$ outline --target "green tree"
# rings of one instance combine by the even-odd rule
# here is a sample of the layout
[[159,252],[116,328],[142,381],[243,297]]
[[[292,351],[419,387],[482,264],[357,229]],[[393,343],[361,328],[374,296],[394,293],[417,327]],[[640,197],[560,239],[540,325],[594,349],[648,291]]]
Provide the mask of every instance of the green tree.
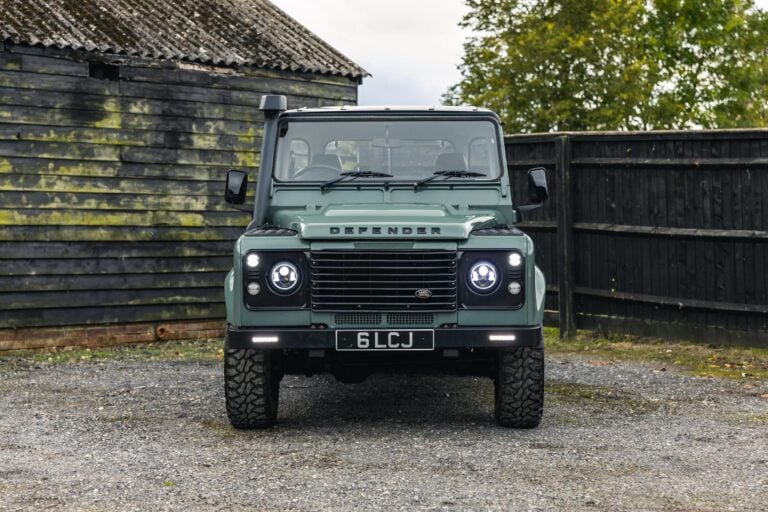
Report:
[[753,0],[467,0],[470,11],[460,24],[474,33],[465,44],[461,67],[462,80],[448,90],[443,99],[445,103],[483,105],[498,111],[509,131],[714,128],[768,126],[768,15],[754,6]]

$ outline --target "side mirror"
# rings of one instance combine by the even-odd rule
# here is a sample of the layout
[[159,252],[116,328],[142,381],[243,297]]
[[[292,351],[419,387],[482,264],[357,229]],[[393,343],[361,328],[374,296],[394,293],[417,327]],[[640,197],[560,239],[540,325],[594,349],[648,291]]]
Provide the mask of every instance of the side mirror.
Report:
[[542,203],[549,198],[549,195],[545,169],[541,167],[537,167],[529,170],[528,172],[529,200],[535,203]]
[[538,167],[528,170],[528,190],[529,200],[534,204],[522,205],[516,209],[517,217],[518,222],[524,219],[525,214],[542,206],[544,201],[548,199],[549,195],[545,169],[541,167]]
[[225,195],[225,201],[230,204],[236,205],[240,205],[245,202],[247,186],[247,175],[245,172],[231,169],[227,171]]

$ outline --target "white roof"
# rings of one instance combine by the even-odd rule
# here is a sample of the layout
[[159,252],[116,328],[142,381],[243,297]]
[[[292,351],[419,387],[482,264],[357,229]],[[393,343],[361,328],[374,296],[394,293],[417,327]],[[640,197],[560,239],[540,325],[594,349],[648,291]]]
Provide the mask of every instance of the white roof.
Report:
[[286,113],[317,113],[340,112],[430,112],[453,113],[475,113],[479,112],[488,113],[494,113],[490,110],[485,108],[465,106],[403,106],[395,105],[373,106],[360,106],[342,105],[340,106],[330,106],[315,108],[302,108],[286,111]]

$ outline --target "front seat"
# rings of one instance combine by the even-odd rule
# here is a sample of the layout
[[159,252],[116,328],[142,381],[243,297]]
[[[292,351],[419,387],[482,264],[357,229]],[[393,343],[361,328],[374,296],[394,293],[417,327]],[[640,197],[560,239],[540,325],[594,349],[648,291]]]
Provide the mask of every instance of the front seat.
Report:
[[339,156],[335,154],[316,154],[312,157],[310,166],[315,165],[322,165],[335,168],[340,173],[342,172],[342,168],[341,161]]
[[453,153],[443,153],[438,156],[435,163],[434,170],[435,172],[458,171],[467,171],[468,167],[466,162],[462,153],[458,152]]

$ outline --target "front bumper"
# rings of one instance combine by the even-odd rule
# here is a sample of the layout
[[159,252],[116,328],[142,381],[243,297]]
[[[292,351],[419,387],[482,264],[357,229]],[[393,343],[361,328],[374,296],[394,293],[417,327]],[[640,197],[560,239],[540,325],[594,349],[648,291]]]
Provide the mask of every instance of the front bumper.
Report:
[[[313,349],[336,350],[336,329],[323,328],[296,328],[278,327],[274,328],[254,327],[238,327],[228,326],[225,347],[231,349],[248,349],[252,348],[273,349]],[[489,348],[512,347],[542,347],[541,326],[505,326],[481,328],[471,327],[434,328],[434,350],[452,348]],[[373,331],[387,329],[346,328],[341,330]],[[408,328],[399,327],[390,330],[408,331]]]

